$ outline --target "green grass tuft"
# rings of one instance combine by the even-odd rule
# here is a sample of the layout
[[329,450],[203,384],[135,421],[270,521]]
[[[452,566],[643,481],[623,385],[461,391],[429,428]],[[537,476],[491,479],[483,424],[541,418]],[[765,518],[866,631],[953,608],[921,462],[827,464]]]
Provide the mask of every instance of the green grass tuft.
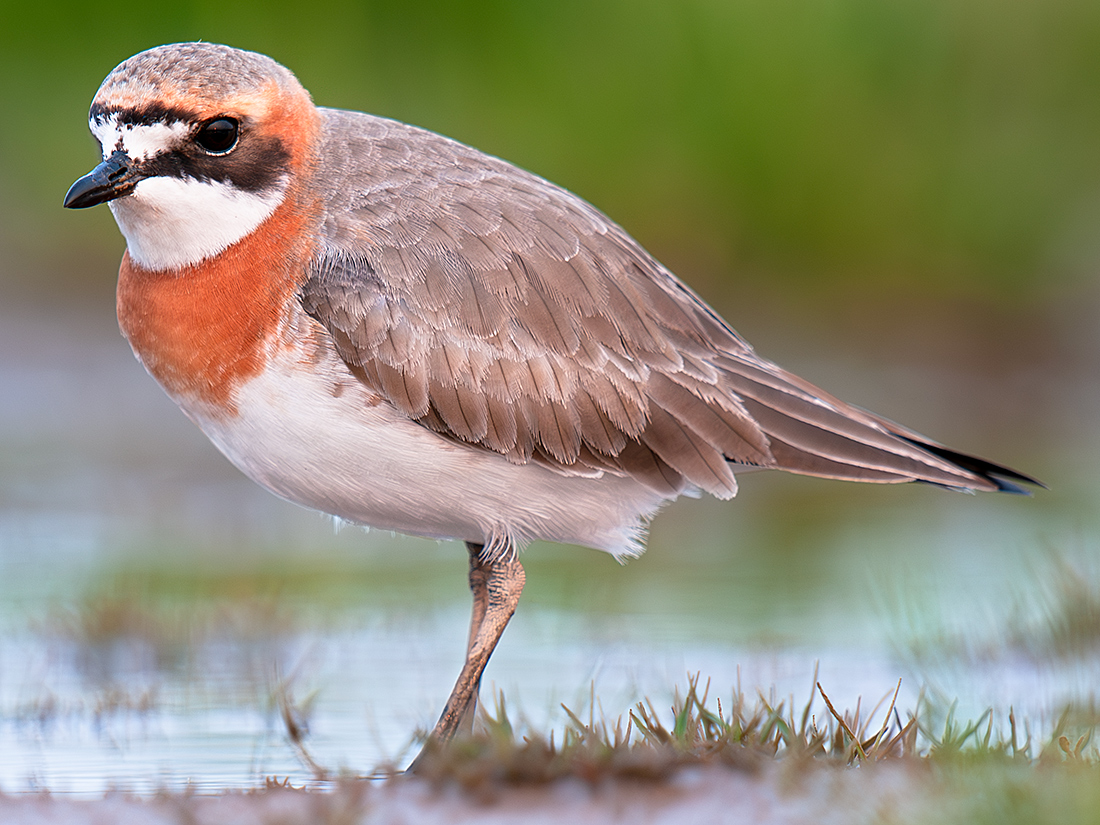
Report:
[[816,714],[814,696],[800,709],[791,701],[772,702],[761,694],[750,700],[738,689],[729,704],[709,699],[710,684],[701,685],[699,675],[689,678],[686,692],[663,712],[647,699],[611,723],[590,710],[587,722],[567,707],[568,725],[558,738],[554,732],[520,731],[511,719],[503,692],[497,694],[492,712],[482,708],[475,732],[445,748],[429,743],[418,774],[434,782],[453,782],[471,791],[499,785],[542,784],[569,777],[592,783],[613,779],[664,780],[686,767],[719,765],[751,772],[769,763],[859,765],[892,760],[940,767],[960,764],[1031,765],[1071,764],[1093,767],[1100,765],[1100,753],[1092,739],[1099,719],[1071,708],[1064,712],[1048,740],[1039,747],[1026,727],[1022,733],[1012,712],[1005,735],[990,709],[970,722],[957,719],[953,705],[943,719],[923,698],[904,723],[896,705],[898,687],[887,694],[868,714],[859,703],[854,711],[838,712],[815,676],[814,684],[827,710],[821,717]]

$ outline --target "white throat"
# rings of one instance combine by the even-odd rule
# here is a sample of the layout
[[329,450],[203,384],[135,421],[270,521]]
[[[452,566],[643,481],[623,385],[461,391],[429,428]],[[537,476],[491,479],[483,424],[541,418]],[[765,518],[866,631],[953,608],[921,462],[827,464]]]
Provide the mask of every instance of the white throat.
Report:
[[285,197],[286,181],[282,180],[277,188],[261,193],[244,192],[229,183],[172,177],[152,177],[139,182],[132,193],[110,202],[111,211],[127,243],[131,258],[144,268],[155,270],[177,269],[198,263],[217,254],[249,234],[274,212]]
[[[256,229],[284,200],[287,184],[285,176],[275,187],[259,193],[242,190],[226,182],[171,176],[159,176],[140,180],[130,194],[110,202],[109,206],[127,243],[131,258],[144,268],[155,270],[177,269],[196,264],[219,253]],[[90,119],[90,128],[100,144],[104,160],[120,148],[133,162],[146,160],[186,138],[190,128],[183,122],[121,123],[114,114]]]

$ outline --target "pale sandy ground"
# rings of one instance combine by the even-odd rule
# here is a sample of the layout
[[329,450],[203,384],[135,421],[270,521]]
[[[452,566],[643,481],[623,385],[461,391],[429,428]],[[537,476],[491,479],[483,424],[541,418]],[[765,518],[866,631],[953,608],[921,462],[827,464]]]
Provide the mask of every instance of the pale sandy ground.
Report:
[[212,796],[175,796],[146,800],[111,795],[101,800],[76,800],[44,795],[0,795],[0,822],[4,825],[114,825],[118,823],[149,825],[364,825],[452,825],[459,823],[535,825],[623,822],[638,825],[684,825],[726,823],[788,824],[905,822],[922,820],[922,771],[900,765],[873,765],[856,769],[816,767],[794,769],[779,764],[754,773],[718,767],[685,770],[667,783],[620,781],[591,785],[572,780],[544,786],[499,787],[477,793],[415,780],[350,783],[332,792],[311,792],[280,789]]

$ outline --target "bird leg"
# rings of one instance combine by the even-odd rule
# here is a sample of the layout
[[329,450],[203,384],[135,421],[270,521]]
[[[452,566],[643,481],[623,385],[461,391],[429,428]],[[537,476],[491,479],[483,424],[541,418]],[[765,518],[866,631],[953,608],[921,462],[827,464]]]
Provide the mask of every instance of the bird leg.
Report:
[[466,542],[470,558],[469,583],[473,596],[473,603],[466,661],[441,715],[424,748],[407,770],[416,772],[426,750],[433,746],[446,745],[458,732],[471,733],[482,673],[506,626],[514,613],[525,583],[525,572],[514,553],[499,559],[486,559],[481,556],[483,545]]

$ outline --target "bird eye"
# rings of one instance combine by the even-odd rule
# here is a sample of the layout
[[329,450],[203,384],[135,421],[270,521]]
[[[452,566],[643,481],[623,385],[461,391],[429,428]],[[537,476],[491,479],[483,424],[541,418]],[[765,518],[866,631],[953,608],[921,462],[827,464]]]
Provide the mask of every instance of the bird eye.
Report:
[[226,154],[234,148],[238,140],[239,125],[237,121],[230,118],[217,118],[204,123],[194,137],[194,141],[206,152],[216,155]]

